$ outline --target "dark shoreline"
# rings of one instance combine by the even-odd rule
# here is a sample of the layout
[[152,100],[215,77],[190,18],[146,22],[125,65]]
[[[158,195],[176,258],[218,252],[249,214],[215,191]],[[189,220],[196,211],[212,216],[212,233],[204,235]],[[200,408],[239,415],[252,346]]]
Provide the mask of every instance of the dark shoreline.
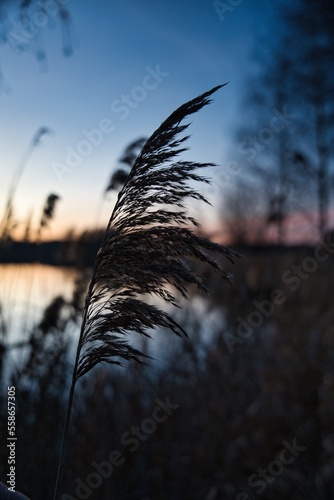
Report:
[[54,241],[39,243],[34,243],[13,241],[0,245],[0,264],[21,264],[38,263],[56,266],[81,267],[88,267],[94,264],[96,255],[100,246],[100,242],[82,243],[74,242]]
[[[76,242],[54,241],[39,243],[34,243],[13,241],[0,245],[0,264],[21,264],[38,263],[56,266],[81,267],[90,267],[94,265],[96,255],[101,245],[101,241],[87,242]],[[298,252],[303,251],[307,253],[311,252],[315,249],[316,245],[307,244],[295,245],[279,245],[264,244],[260,245],[239,245],[231,247],[242,255],[257,253],[265,253],[269,251],[275,253]]]

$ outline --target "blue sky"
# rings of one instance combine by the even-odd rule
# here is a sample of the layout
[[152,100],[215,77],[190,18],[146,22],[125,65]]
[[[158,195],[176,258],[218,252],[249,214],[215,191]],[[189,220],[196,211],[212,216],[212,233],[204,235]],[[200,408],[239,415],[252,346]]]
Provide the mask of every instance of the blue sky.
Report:
[[[141,136],[148,136],[179,105],[218,84],[229,81],[229,85],[217,93],[212,104],[192,117],[190,150],[186,157],[224,165],[229,159],[234,128],[240,121],[240,103],[247,85],[255,41],[270,30],[275,36],[275,13],[280,2],[236,0],[221,3],[229,6],[225,13],[218,14],[213,2],[204,0],[158,2],[151,0],[141,1],[68,0],[67,5],[72,17],[70,36],[73,47],[72,56],[64,57],[61,29],[50,16],[49,26],[38,28],[23,52],[18,52],[9,44],[0,45],[0,64],[4,77],[0,102],[1,179],[0,198],[3,207],[12,175],[37,129],[43,125],[52,129],[52,134],[44,136],[29,161],[15,198],[16,217],[22,221],[31,210],[37,223],[46,196],[53,191],[62,197],[51,229],[45,234],[49,238],[59,236],[64,229],[71,227],[77,231],[96,224],[96,212],[102,192],[121,152],[128,143]],[[203,206],[196,208],[204,223],[213,225],[218,219],[216,210],[203,211]],[[217,210],[223,195],[221,187],[214,183],[214,188],[206,193]],[[106,223],[114,201],[112,197],[105,205],[99,223]],[[46,48],[47,60],[42,64],[33,56],[37,48]],[[15,10],[9,9],[9,19],[13,24],[10,29],[15,35],[19,34],[19,26],[15,21]],[[69,151],[79,152],[79,159],[69,165],[66,160]],[[90,148],[85,150],[82,140],[87,142],[87,135],[90,139]],[[100,128],[100,133],[90,132]]]

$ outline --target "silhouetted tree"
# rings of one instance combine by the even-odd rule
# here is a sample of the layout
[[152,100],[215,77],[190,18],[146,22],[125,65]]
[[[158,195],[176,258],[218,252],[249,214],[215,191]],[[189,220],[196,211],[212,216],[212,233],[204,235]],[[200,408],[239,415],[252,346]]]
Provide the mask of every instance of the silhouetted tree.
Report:
[[318,229],[320,236],[324,235],[329,223],[330,192],[333,186],[333,175],[331,171],[334,149],[334,87],[333,83],[334,73],[333,63],[334,57],[334,36],[333,32],[334,18],[334,4],[329,0],[300,0],[286,12],[286,24],[293,37],[294,42],[289,53],[291,61],[290,77],[294,106],[298,114],[302,132],[297,139],[298,148],[294,153],[294,158],[303,168],[308,170],[316,184],[318,221]]
[[279,37],[272,43],[268,42],[258,58],[259,68],[249,85],[247,93],[247,117],[237,132],[239,160],[242,166],[243,184],[248,178],[250,184],[258,184],[258,196],[262,201],[262,218],[268,229],[274,225],[277,229],[277,241],[282,242],[286,236],[286,229],[290,214],[298,213],[307,218],[307,212],[317,213],[319,234],[323,235],[328,227],[331,188],[333,184],[333,177],[330,172],[333,153],[334,88],[333,83],[334,36],[331,31],[334,19],[333,7],[329,0],[318,2],[311,0],[300,0],[292,4],[288,10],[281,10],[281,27],[278,31]]

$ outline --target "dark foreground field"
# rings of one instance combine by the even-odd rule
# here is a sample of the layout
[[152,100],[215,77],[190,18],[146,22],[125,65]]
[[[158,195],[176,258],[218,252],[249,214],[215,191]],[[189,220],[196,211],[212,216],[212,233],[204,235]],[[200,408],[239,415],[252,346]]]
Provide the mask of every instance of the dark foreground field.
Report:
[[[130,364],[121,369],[105,366],[94,370],[78,384],[69,442],[63,499],[181,500],[314,499],[325,500],[334,498],[333,474],[334,470],[334,273],[332,246],[324,244],[313,248],[285,249],[244,249],[244,257],[233,267],[235,287],[229,286],[210,273],[206,282],[213,295],[209,302],[200,301],[194,293],[191,302],[183,311],[182,318],[192,342],[178,339],[156,350],[148,368]],[[70,367],[68,338],[72,335],[80,313],[83,285],[78,284],[71,305],[61,300],[52,304],[31,336],[25,360],[9,382],[16,387],[17,415],[16,488],[35,500],[51,499],[57,468]],[[7,449],[1,447],[1,477],[5,483],[7,471]],[[11,353],[7,349],[3,353],[3,368],[8,367]],[[4,403],[1,418],[5,436],[7,416]],[[156,332],[158,337],[165,338],[165,332]]]

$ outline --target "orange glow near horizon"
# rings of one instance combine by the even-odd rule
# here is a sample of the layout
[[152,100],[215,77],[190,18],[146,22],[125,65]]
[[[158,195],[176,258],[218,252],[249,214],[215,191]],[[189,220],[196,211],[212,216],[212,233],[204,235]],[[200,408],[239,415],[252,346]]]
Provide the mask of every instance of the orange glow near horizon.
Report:
[[[78,237],[85,231],[104,231],[108,221],[107,217],[104,224],[101,222],[105,215],[104,212],[99,224],[92,225],[88,224],[85,217],[77,218],[73,217],[73,222],[67,220],[67,226],[64,221],[59,219],[51,222],[49,227],[44,230],[39,241],[43,242],[54,241],[63,241],[70,233],[72,238]],[[318,238],[316,227],[317,214],[307,214],[313,225],[313,230],[311,224],[305,224],[305,216],[299,213],[289,215],[285,225],[285,231],[286,237],[284,243],[287,244],[310,243],[315,242]],[[200,227],[199,233],[209,238],[216,243],[227,245],[232,244],[232,240],[224,226],[223,221],[212,220],[212,222],[206,220],[205,224]],[[269,243],[277,243],[277,228],[273,226],[266,232],[266,241]],[[250,218],[249,226],[255,230],[263,223],[260,219]],[[35,242],[38,240],[37,235],[37,230],[31,232],[30,241]],[[22,236],[17,232],[17,240],[22,242]],[[330,214],[334,219],[334,210]],[[107,211],[110,216],[110,206]]]

